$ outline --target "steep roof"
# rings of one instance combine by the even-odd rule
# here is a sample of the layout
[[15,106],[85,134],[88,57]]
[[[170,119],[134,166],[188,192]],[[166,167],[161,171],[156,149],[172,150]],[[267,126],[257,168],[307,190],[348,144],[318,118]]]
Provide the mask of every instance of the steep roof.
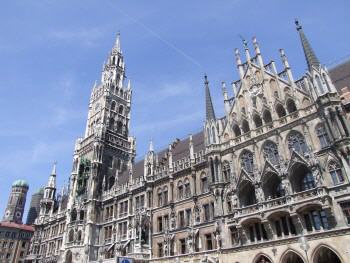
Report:
[[350,60],[348,60],[344,62],[329,69],[329,73],[334,85],[340,94],[342,88],[346,87],[350,88]]
[[[173,162],[189,157],[190,153],[189,148],[189,143],[190,139],[188,136],[186,139],[180,140],[173,144],[172,155],[173,153]],[[204,136],[203,131],[197,133],[192,136],[192,141],[195,153],[205,149],[204,142]],[[134,164],[133,169],[133,175],[134,179],[138,179],[144,176],[144,160],[140,160]],[[118,179],[118,183],[119,185],[128,183],[129,177],[129,173],[130,172],[126,171],[120,175]],[[157,154],[160,162],[163,157],[167,157],[168,149],[164,149],[156,153]]]
[[34,228],[32,226],[24,224],[19,224],[11,222],[0,222],[0,227],[14,228],[22,230],[34,232]]

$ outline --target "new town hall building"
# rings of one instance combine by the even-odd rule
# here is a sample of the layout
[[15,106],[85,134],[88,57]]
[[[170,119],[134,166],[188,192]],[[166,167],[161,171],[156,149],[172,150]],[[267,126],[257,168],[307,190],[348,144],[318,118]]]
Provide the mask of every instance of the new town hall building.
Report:
[[125,80],[125,64],[118,37],[103,69],[101,83],[95,85],[91,94],[85,136],[76,142],[69,190],[58,195],[56,191],[56,170],[52,171],[41,202],[40,213],[35,222],[35,233],[32,239],[28,262],[114,262],[122,257],[131,258],[133,262],[254,263],[347,263],[350,257],[350,146],[350,133],[349,118],[327,70],[317,58],[300,25],[296,22],[308,68],[304,76],[295,81],[284,50],[279,50],[284,68],[279,72],[273,60],[267,63],[263,60],[257,40],[253,38],[254,53],[249,50],[248,45],[244,40],[244,62],[237,48],[235,56],[240,79],[232,83],[233,97],[229,96],[225,83],[222,84],[225,117],[217,117],[212,103],[207,76],[204,82],[206,105],[206,119],[203,131],[184,140],[174,140],[168,148],[156,153],[151,143],[144,160],[135,163],[135,139],[129,132],[132,90],[131,84]]

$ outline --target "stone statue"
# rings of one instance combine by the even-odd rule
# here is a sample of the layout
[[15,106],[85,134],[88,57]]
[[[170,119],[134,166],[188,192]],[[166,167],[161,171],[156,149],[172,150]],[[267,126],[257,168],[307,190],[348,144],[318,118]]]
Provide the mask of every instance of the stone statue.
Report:
[[316,187],[320,187],[322,185],[321,174],[319,170],[315,165],[312,169],[312,172],[314,179]]
[[236,194],[233,194],[232,197],[232,207],[234,208],[238,208],[238,198]]

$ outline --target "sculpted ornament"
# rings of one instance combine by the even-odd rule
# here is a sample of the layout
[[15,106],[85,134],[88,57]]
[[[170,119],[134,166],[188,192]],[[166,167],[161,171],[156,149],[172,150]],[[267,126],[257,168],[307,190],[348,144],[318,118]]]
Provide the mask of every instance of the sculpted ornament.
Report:
[[315,185],[318,187],[322,186],[322,181],[321,174],[318,168],[319,167],[314,166],[313,168],[312,166],[312,173],[315,181]]

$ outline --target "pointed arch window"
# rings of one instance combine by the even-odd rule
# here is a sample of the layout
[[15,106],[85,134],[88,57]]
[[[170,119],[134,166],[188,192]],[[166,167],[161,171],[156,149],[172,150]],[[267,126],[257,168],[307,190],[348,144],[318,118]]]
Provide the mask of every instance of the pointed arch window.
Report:
[[272,164],[277,165],[279,162],[279,158],[277,145],[274,143],[269,141],[264,144],[263,151],[264,158],[269,160]]
[[200,177],[201,179],[201,192],[204,193],[209,191],[209,184],[207,175],[203,172]]
[[328,92],[331,92],[331,89],[329,83],[327,79],[327,77],[325,73],[322,74],[323,78],[323,79],[326,85]]
[[310,189],[315,188],[315,181],[313,175],[312,176],[311,172],[307,172],[302,179],[301,184],[301,191],[305,191]]
[[241,136],[241,131],[238,125],[236,124],[234,124],[233,127],[233,131],[236,137]]
[[270,123],[272,122],[272,118],[271,114],[269,110],[265,110],[263,113],[263,119],[265,124]]
[[281,104],[277,104],[276,107],[276,111],[279,118],[281,118],[285,116],[286,116],[286,112],[284,108]]
[[323,85],[319,76],[317,74],[315,77],[316,82],[319,92],[320,96],[321,95],[325,93]]
[[329,146],[330,142],[328,135],[325,128],[323,124],[321,124],[316,127],[316,133],[320,142],[321,149],[325,148]]
[[342,171],[339,164],[333,161],[329,163],[328,168],[330,174],[332,178],[333,184],[336,185],[340,184],[344,182],[344,177],[342,173]]
[[191,195],[191,190],[190,183],[188,179],[186,179],[184,183],[185,194],[185,198],[189,198]]
[[252,152],[246,151],[242,154],[241,159],[241,164],[242,168],[244,168],[246,172],[251,173],[254,171],[254,160]]
[[122,133],[122,128],[123,126],[121,121],[118,121],[117,124],[117,133],[121,133],[120,134]]
[[242,123],[242,127],[243,133],[248,133],[250,130],[249,124],[247,120],[243,120]]
[[287,110],[289,114],[297,111],[297,109],[295,103],[292,99],[289,99],[286,104],[287,108]]
[[118,111],[119,114],[123,114],[124,110],[124,109],[123,105],[120,105]]
[[298,132],[294,132],[290,134],[288,138],[288,147],[291,153],[293,150],[303,155],[308,152],[308,148],[305,142],[305,140],[303,136],[299,133]]
[[215,129],[216,128],[212,127],[212,139],[213,143],[216,143],[216,134]]
[[211,135],[210,130],[211,129],[207,128],[207,142],[208,146],[210,143],[210,139]]
[[223,178],[224,182],[229,182],[231,173],[229,162],[225,161],[223,164],[222,175],[223,173]]
[[183,199],[184,195],[184,188],[181,180],[180,182],[179,180],[178,184],[177,189],[178,187],[178,199],[181,200]]
[[261,119],[259,115],[255,114],[254,113],[253,120],[256,128],[257,128],[261,127],[263,124]]
[[158,203],[158,207],[164,206],[163,205],[163,194],[161,189],[159,188],[157,191]]
[[116,107],[116,102],[114,101],[112,101],[110,109],[113,111],[115,111]]
[[168,203],[168,188],[166,185],[163,189],[163,201],[164,205],[167,205]]

